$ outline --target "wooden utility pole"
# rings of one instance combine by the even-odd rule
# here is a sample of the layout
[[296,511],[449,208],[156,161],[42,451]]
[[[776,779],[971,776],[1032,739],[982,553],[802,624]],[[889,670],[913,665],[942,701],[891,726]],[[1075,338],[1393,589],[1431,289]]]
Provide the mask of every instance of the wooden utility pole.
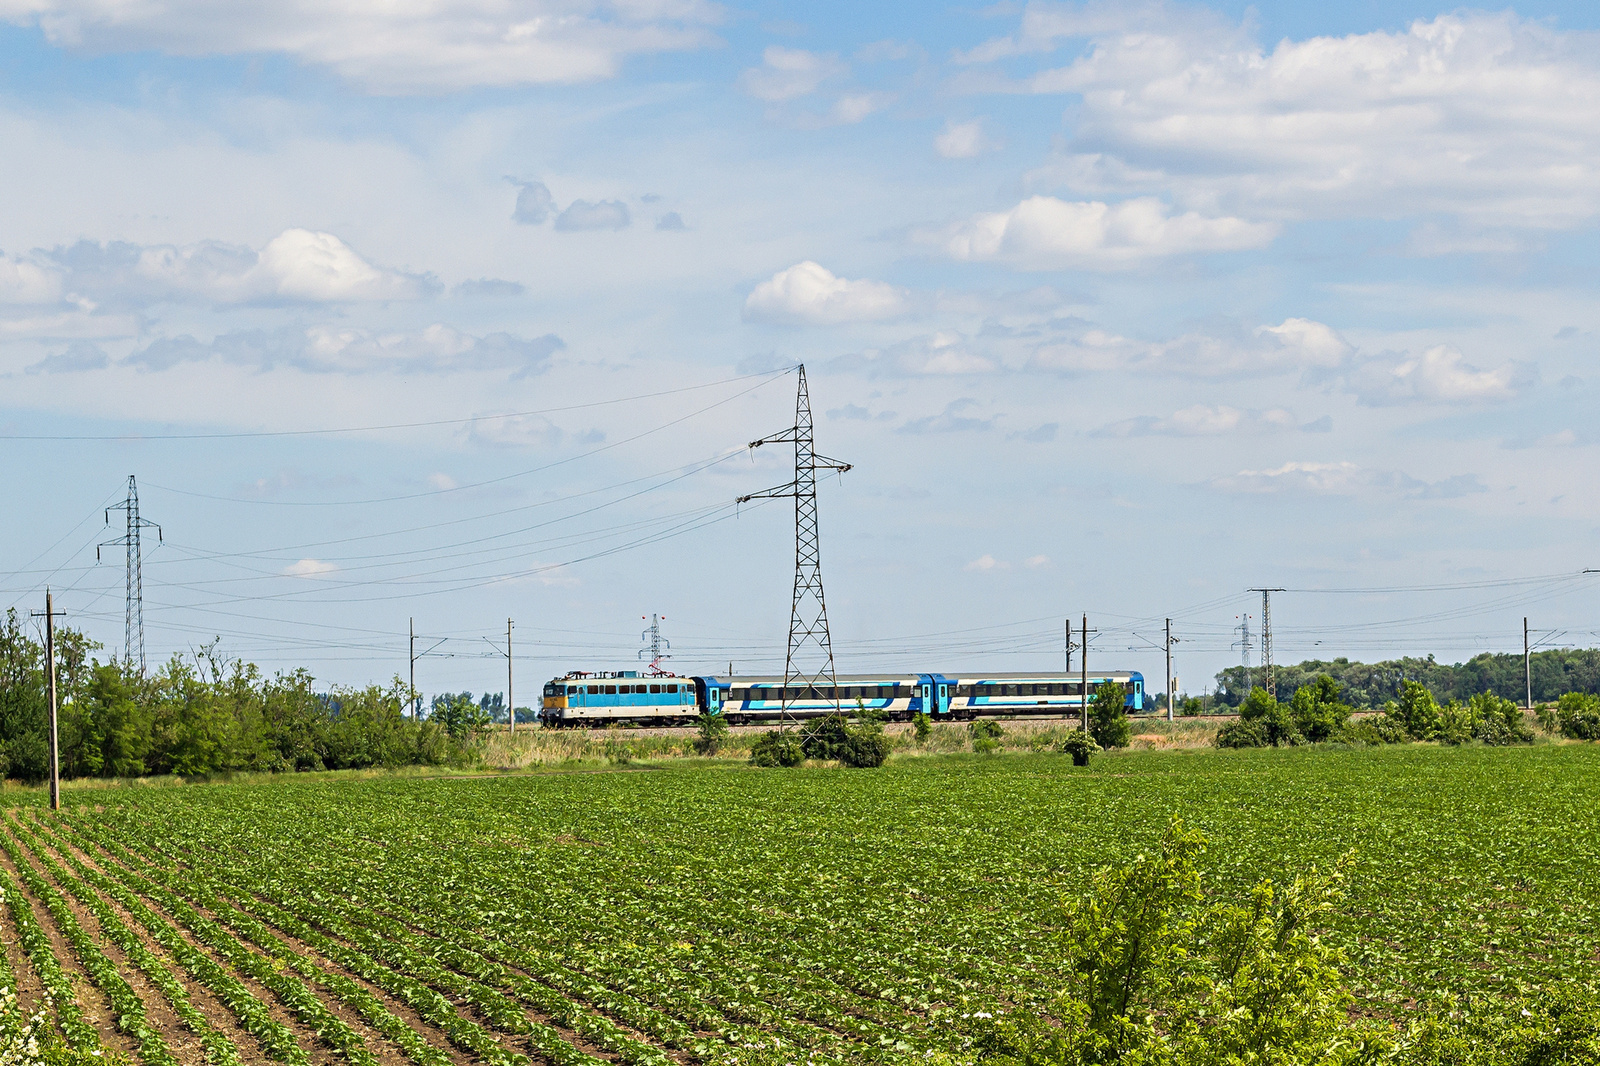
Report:
[[411,719],[416,720],[416,700],[415,667],[416,656],[415,649],[415,637],[414,616],[409,621],[409,658],[410,680],[409,685],[410,691],[409,708]]
[[48,743],[50,794],[50,805],[52,810],[60,810],[59,777],[58,711],[57,677],[55,666],[53,620],[55,616],[52,594],[47,586],[44,617],[45,621],[45,644],[47,675],[48,723]]
[[512,632],[513,624],[512,619],[508,618],[507,625],[507,700],[509,713],[510,733],[515,734],[515,703],[513,694],[512,639]]

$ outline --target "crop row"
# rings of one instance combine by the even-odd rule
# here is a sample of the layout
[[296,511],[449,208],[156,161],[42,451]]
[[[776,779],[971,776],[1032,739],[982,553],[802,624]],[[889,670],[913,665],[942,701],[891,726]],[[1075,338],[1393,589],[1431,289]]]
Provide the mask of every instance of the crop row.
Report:
[[[1052,929],[1091,871],[1156,838],[1170,814],[1183,814],[1212,838],[1204,875],[1223,892],[1358,852],[1347,903],[1330,938],[1345,950],[1350,985],[1373,1009],[1388,1012],[1462,992],[1529,993],[1600,971],[1600,840],[1600,767],[1581,750],[1211,753],[1119,759],[1116,774],[1077,774],[1054,760],[899,766],[881,774],[675,771],[498,780],[396,780],[121,792],[58,819],[18,819],[17,838],[61,855],[53,867],[33,853],[42,877],[75,897],[74,880],[183,965],[137,907],[282,1002],[296,993],[349,1008],[416,1062],[438,1066],[445,1041],[477,1060],[594,1065],[598,1056],[631,1066],[776,1060],[832,1066],[909,1062],[961,1040],[962,1016],[1048,998],[1064,964]],[[249,966],[274,967],[286,983],[272,989]],[[80,895],[112,942],[116,927]],[[316,1026],[309,1000],[296,1025]]]

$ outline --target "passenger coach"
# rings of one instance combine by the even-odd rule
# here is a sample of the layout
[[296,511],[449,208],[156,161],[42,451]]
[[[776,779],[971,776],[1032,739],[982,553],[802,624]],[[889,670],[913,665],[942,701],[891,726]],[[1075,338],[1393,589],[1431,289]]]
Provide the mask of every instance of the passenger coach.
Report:
[[[832,713],[836,706],[849,715],[865,709],[896,721],[926,712],[936,719],[1078,715],[1084,707],[1081,674],[1015,673],[946,675],[941,673],[840,674],[833,686],[799,686],[788,689],[788,716],[804,719]],[[785,678],[777,676],[739,678],[731,681],[709,676],[648,676],[636,672],[576,673],[550,681],[544,688],[543,720],[551,726],[624,722],[680,725],[704,712],[726,716],[731,724],[771,721],[784,716]],[[1108,672],[1088,675],[1089,699],[1097,686],[1109,680],[1123,687],[1125,708],[1132,713],[1143,712],[1143,676],[1137,672]]]

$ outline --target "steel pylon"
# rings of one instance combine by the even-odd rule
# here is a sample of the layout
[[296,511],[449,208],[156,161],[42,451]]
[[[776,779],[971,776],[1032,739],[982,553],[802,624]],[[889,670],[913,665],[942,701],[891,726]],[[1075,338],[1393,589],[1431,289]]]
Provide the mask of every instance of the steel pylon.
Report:
[[1275,675],[1271,616],[1270,609],[1270,593],[1275,592],[1282,592],[1286,589],[1274,587],[1275,588],[1254,588],[1247,591],[1262,593],[1263,600],[1262,617],[1262,662],[1265,684],[1269,696],[1276,697]]
[[662,637],[660,629],[661,615],[650,615],[651,626],[640,635],[647,646],[639,651],[638,657],[642,659],[649,656],[649,671],[653,674],[662,674],[661,662],[670,656],[670,641]]
[[740,503],[755,499],[792,497],[795,501],[795,569],[782,705],[782,726],[787,727],[791,721],[790,705],[798,698],[821,699],[824,691],[832,691],[836,712],[839,708],[834,661],[827,617],[821,569],[816,480],[817,470],[849,471],[852,465],[816,454],[813,442],[813,420],[804,365],[799,365],[795,426],[749,443],[752,449],[765,444],[791,442],[795,449],[795,478],[790,483],[738,498]]
[[156,528],[159,542],[163,539],[160,525],[140,517],[135,475],[129,475],[126,500],[105,510],[105,521],[109,526],[109,511],[115,509],[126,511],[126,532],[122,537],[97,545],[97,562],[100,557],[100,548],[107,546],[126,546],[126,590],[124,659],[131,664],[136,658],[141,676],[146,670],[142,608],[142,562],[141,531],[145,528]]

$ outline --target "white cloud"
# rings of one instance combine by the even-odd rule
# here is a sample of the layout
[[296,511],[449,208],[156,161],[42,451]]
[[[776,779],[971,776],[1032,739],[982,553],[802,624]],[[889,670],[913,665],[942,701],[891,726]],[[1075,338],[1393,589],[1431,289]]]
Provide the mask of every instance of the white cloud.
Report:
[[13,258],[0,252],[0,304],[47,304],[59,301],[62,295],[60,273],[29,259]]
[[554,212],[554,200],[548,187],[542,182],[512,182],[518,186],[518,193],[512,216],[517,223],[527,225],[540,225]]
[[975,572],[987,572],[1010,569],[1010,563],[997,560],[990,554],[987,553],[965,565],[964,570]]
[[552,450],[567,444],[582,446],[600,444],[605,440],[605,434],[597,429],[571,434],[543,415],[515,415],[502,417],[480,419],[471,424],[469,438],[476,443],[502,447],[528,447],[547,450]]
[[961,413],[976,405],[976,401],[969,399],[960,399],[949,403],[940,414],[908,420],[896,432],[914,435],[956,433],[985,432],[993,428],[997,417],[977,418]]
[[65,350],[51,355],[25,368],[26,373],[33,374],[75,373],[103,369],[110,365],[109,356],[97,345],[89,341],[79,340],[71,343]]
[[511,370],[514,377],[524,377],[545,370],[551,355],[566,345],[552,333],[531,340],[500,332],[476,338],[439,323],[415,333],[377,333],[365,330],[324,326],[275,330],[244,330],[219,335],[207,343],[188,335],[157,339],[127,358],[126,364],[157,372],[188,363],[214,361],[265,371],[283,366],[318,373],[433,373]]
[[963,375],[992,373],[1000,368],[994,359],[971,349],[962,333],[939,331],[928,335],[915,337],[869,356],[868,363],[881,368],[886,364],[898,373],[916,375]]
[[892,318],[906,313],[910,308],[909,294],[904,290],[884,282],[866,279],[855,280],[840,278],[813,261],[804,261],[780,272],[757,285],[747,298],[744,307],[745,317],[797,324],[824,325]]
[[829,124],[838,125],[850,125],[858,123],[889,106],[896,98],[894,94],[882,92],[863,92],[840,95],[828,113]]
[[[1249,328],[1226,323],[1166,340],[1139,340],[1112,333],[1081,320],[1065,320],[1053,330],[1036,327],[1023,332],[1046,337],[1033,342],[1025,363],[1029,369],[1075,373],[1125,371],[1198,379],[1255,378],[1295,374],[1303,385],[1349,393],[1365,406],[1420,404],[1473,405],[1511,400],[1537,378],[1532,365],[1512,362],[1487,370],[1473,366],[1454,348],[1438,344],[1419,353],[1363,353],[1327,324],[1292,317],[1279,324]],[[1298,426],[1287,411],[1246,411],[1230,407],[1195,405],[1168,418],[1139,417],[1108,425],[1096,432],[1102,435],[1203,435],[1214,432],[1260,432],[1275,428],[1323,431],[1329,427],[1323,420]]]
[[606,200],[593,203],[579,199],[574,201],[558,215],[555,221],[555,229],[564,231],[608,230],[619,230],[628,226],[631,220],[630,212],[625,204],[615,200]]
[[836,56],[773,45],[764,50],[762,67],[745,69],[739,80],[741,88],[750,95],[768,103],[783,103],[812,94],[826,81],[846,73],[849,66]]
[[1451,499],[1488,491],[1476,474],[1457,475],[1430,483],[1396,472],[1365,468],[1351,462],[1306,462],[1290,461],[1277,468],[1262,470],[1243,470],[1234,475],[1215,479],[1210,483],[1216,488],[1233,493],[1262,495],[1269,494],[1293,494],[1335,496],[1352,496],[1372,494],[1397,495],[1410,499]]
[[1233,217],[1207,217],[1192,211],[1174,215],[1158,198],[1142,197],[1117,203],[1064,201],[1051,196],[1032,196],[1008,211],[979,214],[940,233],[924,235],[939,242],[947,254],[959,260],[1001,261],[1023,269],[1127,269],[1156,258],[1178,254],[1262,248],[1271,242],[1278,230],[1274,223],[1256,223]]
[[122,0],[0,0],[0,20],[37,27],[57,46],[92,52],[155,51],[183,55],[287,54],[307,64],[323,66],[373,91],[387,93],[436,92],[474,87],[575,83],[611,77],[629,55],[698,48],[714,41],[707,28],[721,18],[720,6],[701,0],[519,0],[430,0],[402,5],[363,0],[217,4],[206,0],[167,0],[161,3],[127,3]]
[[333,234],[291,228],[264,246],[253,270],[245,275],[246,285],[253,281],[276,296],[294,300],[325,302],[337,301],[414,299],[424,293],[418,279],[376,268],[364,260]]
[[1282,407],[1263,411],[1247,410],[1229,406],[1197,404],[1180,410],[1167,417],[1142,416],[1112,423],[1095,431],[1095,435],[1114,437],[1153,436],[1194,437],[1273,433],[1307,428],[1322,429],[1331,424],[1320,421],[1303,428],[1292,413]]
[[1311,320],[1292,318],[1277,326],[1264,326],[1251,330],[1237,327],[1187,333],[1171,340],[1150,342],[1133,340],[1086,324],[1066,335],[1041,342],[1030,356],[1029,365],[1035,368],[1079,372],[1129,369],[1191,377],[1210,378],[1319,371],[1332,372],[1344,367],[1353,357],[1356,350],[1331,327]]
[[1040,554],[1027,558],[1022,565],[1030,569],[1043,569],[1048,568],[1051,564],[1051,560],[1048,555]]
[[1447,345],[1430,347],[1419,355],[1390,359],[1375,359],[1359,366],[1349,375],[1348,386],[1365,405],[1382,406],[1411,403],[1468,404],[1504,401],[1514,396],[1532,377],[1530,369],[1509,363],[1492,370],[1481,370],[1465,362],[1463,354]]
[[285,576],[304,577],[318,577],[337,572],[339,568],[333,563],[310,558],[298,560],[281,571]]
[[1214,17],[1188,17],[1177,8],[1155,4],[1123,14],[1108,6],[1050,16],[1042,5],[1030,5],[1020,35],[968,54],[973,62],[1051,49],[1067,39],[1089,36],[1090,44],[1073,63],[1032,75],[1025,86],[1035,92],[1078,94],[1073,138],[1053,167],[1035,177],[1086,191],[1165,190],[1190,205],[1221,213],[1243,210],[1266,218],[1394,217],[1423,213],[1470,220],[1477,225],[1558,229],[1576,226],[1600,213],[1600,51],[1593,34],[1557,31],[1546,22],[1471,11],[1413,23],[1403,31],[1281,41],[1269,51]]
[[947,123],[934,140],[934,148],[940,156],[947,159],[967,159],[974,158],[988,151],[992,146],[987,136],[981,119],[957,123],[952,121]]
[[439,286],[429,276],[409,274],[373,265],[333,234],[289,228],[259,250],[207,240],[193,245],[146,245],[82,241],[70,247],[34,251],[19,259],[0,259],[0,302],[73,303],[81,307],[138,306],[167,301],[231,304],[282,302],[334,303],[415,300],[434,294]]

